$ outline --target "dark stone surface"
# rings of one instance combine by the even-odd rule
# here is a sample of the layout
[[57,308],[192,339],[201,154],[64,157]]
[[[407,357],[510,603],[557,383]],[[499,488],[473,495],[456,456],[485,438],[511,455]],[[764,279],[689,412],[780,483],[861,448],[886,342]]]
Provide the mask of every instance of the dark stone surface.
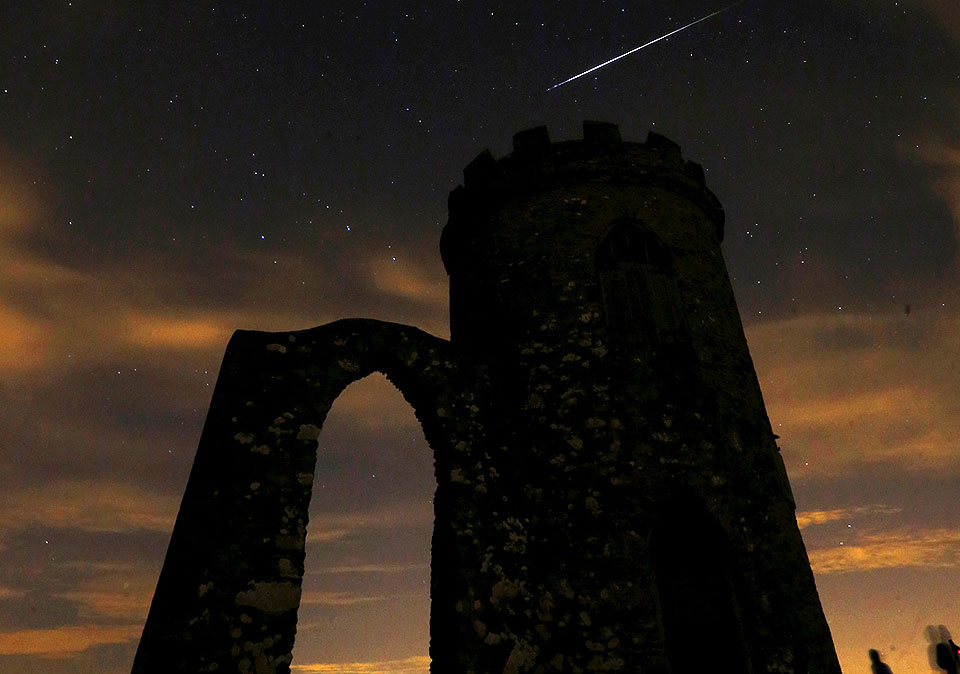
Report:
[[[437,483],[431,578],[431,671],[442,674],[509,674],[555,672],[685,672],[698,661],[722,671],[839,674],[840,670],[794,515],[793,498],[765,410],[720,249],[724,210],[704,185],[701,167],[683,159],[678,145],[652,132],[644,144],[620,142],[616,126],[586,123],[585,140],[551,143],[544,127],[516,134],[514,154],[497,161],[485,151],[465,169],[465,186],[454,190],[440,248],[451,282],[451,342],[409,327],[369,320],[345,320],[310,330],[287,333],[236,332],[227,352],[133,670],[137,673],[182,671],[288,672],[303,570],[307,513],[319,431],[330,405],[348,384],[376,370],[385,373],[412,405],[434,452]],[[707,648],[698,660],[689,650]]]

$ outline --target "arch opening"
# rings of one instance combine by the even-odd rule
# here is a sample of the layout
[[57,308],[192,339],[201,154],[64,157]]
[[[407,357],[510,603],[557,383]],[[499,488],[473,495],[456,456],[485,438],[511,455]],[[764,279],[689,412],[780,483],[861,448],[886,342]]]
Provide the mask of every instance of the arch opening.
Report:
[[425,674],[429,671],[430,562],[434,495],[437,485],[433,468],[433,454],[410,405],[384,375],[376,372],[349,385],[334,401],[319,436],[317,463],[309,509],[302,589],[292,667],[351,663],[381,664],[373,669]]
[[650,547],[662,628],[668,657],[673,674],[683,674],[700,671],[711,663],[717,663],[725,672],[752,673],[744,634],[738,587],[725,534],[701,504],[692,501],[692,497],[681,501],[677,499],[669,504],[651,531]]

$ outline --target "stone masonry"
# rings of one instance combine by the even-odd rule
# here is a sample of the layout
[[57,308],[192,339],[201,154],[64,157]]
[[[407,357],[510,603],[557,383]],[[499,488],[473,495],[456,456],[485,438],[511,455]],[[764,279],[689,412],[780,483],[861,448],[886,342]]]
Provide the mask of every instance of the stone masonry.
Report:
[[434,454],[437,485],[431,571],[430,651],[433,674],[525,674],[607,672],[674,674],[707,670],[752,673],[840,674],[839,666],[794,514],[795,504],[760,392],[721,251],[725,215],[697,163],[683,160],[679,146],[652,131],[644,144],[623,142],[615,125],[585,121],[582,140],[551,143],[543,126],[516,134],[513,153],[497,161],[484,151],[464,170],[464,185],[452,191],[440,249],[450,280],[451,340],[445,341],[408,326],[361,319],[343,320],[309,330],[278,333],[236,331],[228,347],[133,668],[133,674],[183,672],[288,673],[301,591],[307,518],[320,430],[329,407],[347,385],[377,370],[387,375],[413,407]]

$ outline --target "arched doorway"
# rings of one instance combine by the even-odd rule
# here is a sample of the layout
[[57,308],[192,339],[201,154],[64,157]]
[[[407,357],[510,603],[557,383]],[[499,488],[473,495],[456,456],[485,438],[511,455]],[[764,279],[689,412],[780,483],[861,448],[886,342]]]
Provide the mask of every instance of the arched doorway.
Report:
[[291,671],[311,671],[310,665],[342,665],[334,670],[369,669],[372,663],[383,663],[378,669],[417,674],[429,671],[430,553],[433,524],[433,496],[436,489],[432,453],[410,405],[383,375],[375,373],[348,386],[332,406],[319,436],[317,463],[309,512],[304,573]]
[[743,634],[743,626],[736,579],[725,533],[699,502],[691,495],[673,499],[662,508],[650,536],[650,547],[663,632],[672,674],[689,674],[710,670],[748,674],[752,671]]

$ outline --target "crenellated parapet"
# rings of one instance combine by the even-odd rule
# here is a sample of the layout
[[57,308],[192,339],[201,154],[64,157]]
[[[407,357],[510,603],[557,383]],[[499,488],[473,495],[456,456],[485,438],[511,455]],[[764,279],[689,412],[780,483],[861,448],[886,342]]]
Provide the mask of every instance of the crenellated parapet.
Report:
[[505,201],[557,186],[585,184],[647,186],[674,191],[701,208],[711,223],[718,242],[723,238],[724,210],[715,195],[707,189],[703,169],[699,163],[683,159],[680,146],[664,136],[650,130],[644,143],[622,141],[618,125],[596,121],[584,121],[582,139],[551,142],[547,128],[543,125],[514,134],[512,153],[498,160],[486,149],[463,170],[464,184],[451,191],[448,202],[450,221],[444,231],[441,243],[441,255],[450,272],[462,240],[470,236],[469,228],[478,226],[487,212]]

